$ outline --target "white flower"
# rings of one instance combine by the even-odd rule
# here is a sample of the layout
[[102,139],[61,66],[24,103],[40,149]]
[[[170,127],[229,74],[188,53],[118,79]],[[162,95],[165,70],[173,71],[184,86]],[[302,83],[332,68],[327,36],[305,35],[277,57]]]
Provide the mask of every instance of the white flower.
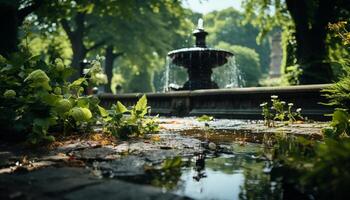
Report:
[[285,105],[287,103],[285,101],[281,101],[281,104]]
[[261,107],[268,105],[267,104],[267,102],[263,102],[265,103],[261,103],[260,106]]
[[291,103],[288,103],[288,106],[293,106],[295,104]]
[[303,109],[300,108],[296,109],[296,112],[301,112],[301,110]]
[[272,95],[271,98],[273,99],[277,99],[279,97],[276,95]]

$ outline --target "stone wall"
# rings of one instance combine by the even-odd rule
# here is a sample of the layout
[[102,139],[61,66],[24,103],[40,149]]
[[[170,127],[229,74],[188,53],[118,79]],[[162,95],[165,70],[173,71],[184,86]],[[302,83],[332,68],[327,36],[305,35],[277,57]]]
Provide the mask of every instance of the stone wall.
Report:
[[[216,89],[206,90],[184,91],[165,93],[147,93],[148,102],[152,109],[152,114],[157,114],[165,116],[199,116],[205,114],[214,116],[218,118],[249,119],[262,119],[260,106],[261,102],[270,101],[270,95],[278,95],[283,101],[294,103],[295,107],[303,108],[302,114],[310,119],[319,120],[326,120],[330,118],[323,115],[332,113],[332,108],[319,103],[328,101],[319,92],[328,85],[305,85],[303,86],[272,87],[237,88],[233,89]],[[117,95],[103,94],[99,96],[103,105],[108,108],[118,100],[128,106],[135,104],[137,100],[143,94],[135,93],[130,94],[121,94]]]

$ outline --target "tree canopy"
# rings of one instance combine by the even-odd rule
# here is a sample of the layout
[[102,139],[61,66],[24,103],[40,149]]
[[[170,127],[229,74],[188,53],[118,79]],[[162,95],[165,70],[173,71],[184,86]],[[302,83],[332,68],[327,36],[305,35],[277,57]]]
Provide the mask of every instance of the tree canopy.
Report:
[[260,28],[254,27],[252,23],[245,23],[244,21],[245,17],[244,14],[238,11],[233,8],[228,8],[221,11],[215,11],[208,14],[204,16],[205,24],[206,28],[209,33],[208,39],[208,43],[214,45],[218,45],[221,41],[233,45],[238,45],[243,46],[254,49],[258,53],[260,57],[260,64],[262,72],[268,73],[270,62],[270,47],[269,42],[267,37],[262,40],[259,44],[256,40],[260,32]]

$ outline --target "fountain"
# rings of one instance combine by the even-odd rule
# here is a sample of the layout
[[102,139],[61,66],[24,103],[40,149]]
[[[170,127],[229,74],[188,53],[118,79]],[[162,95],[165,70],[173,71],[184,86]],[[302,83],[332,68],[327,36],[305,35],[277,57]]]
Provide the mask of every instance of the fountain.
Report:
[[230,52],[219,49],[212,48],[208,48],[206,44],[206,37],[208,34],[204,29],[203,20],[199,18],[197,28],[192,32],[196,39],[195,47],[190,48],[186,48],[170,51],[168,54],[171,63],[176,65],[181,66],[187,69],[188,76],[188,80],[181,89],[182,90],[210,89],[217,89],[218,85],[213,81],[212,82],[211,76],[213,72],[212,69],[216,67],[221,66],[227,63],[229,59],[234,55]]

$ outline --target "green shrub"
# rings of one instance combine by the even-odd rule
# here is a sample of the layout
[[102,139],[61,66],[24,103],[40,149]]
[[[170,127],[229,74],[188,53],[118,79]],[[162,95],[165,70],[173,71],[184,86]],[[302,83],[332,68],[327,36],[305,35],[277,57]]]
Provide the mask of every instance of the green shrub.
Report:
[[[47,140],[51,142],[55,138],[49,133],[53,130],[62,132],[84,130],[96,122],[100,116],[103,109],[98,105],[99,101],[96,97],[90,96],[82,96],[84,86],[88,85],[89,79],[85,77],[77,80],[72,83],[66,82],[72,71],[71,67],[66,66],[59,58],[53,63],[48,64],[40,60],[38,56],[32,56],[27,50],[22,50],[6,59],[0,56],[0,131],[2,137],[27,138],[30,143],[36,144]],[[94,77],[96,73],[100,73],[101,69],[96,65],[89,73],[89,77]]]

